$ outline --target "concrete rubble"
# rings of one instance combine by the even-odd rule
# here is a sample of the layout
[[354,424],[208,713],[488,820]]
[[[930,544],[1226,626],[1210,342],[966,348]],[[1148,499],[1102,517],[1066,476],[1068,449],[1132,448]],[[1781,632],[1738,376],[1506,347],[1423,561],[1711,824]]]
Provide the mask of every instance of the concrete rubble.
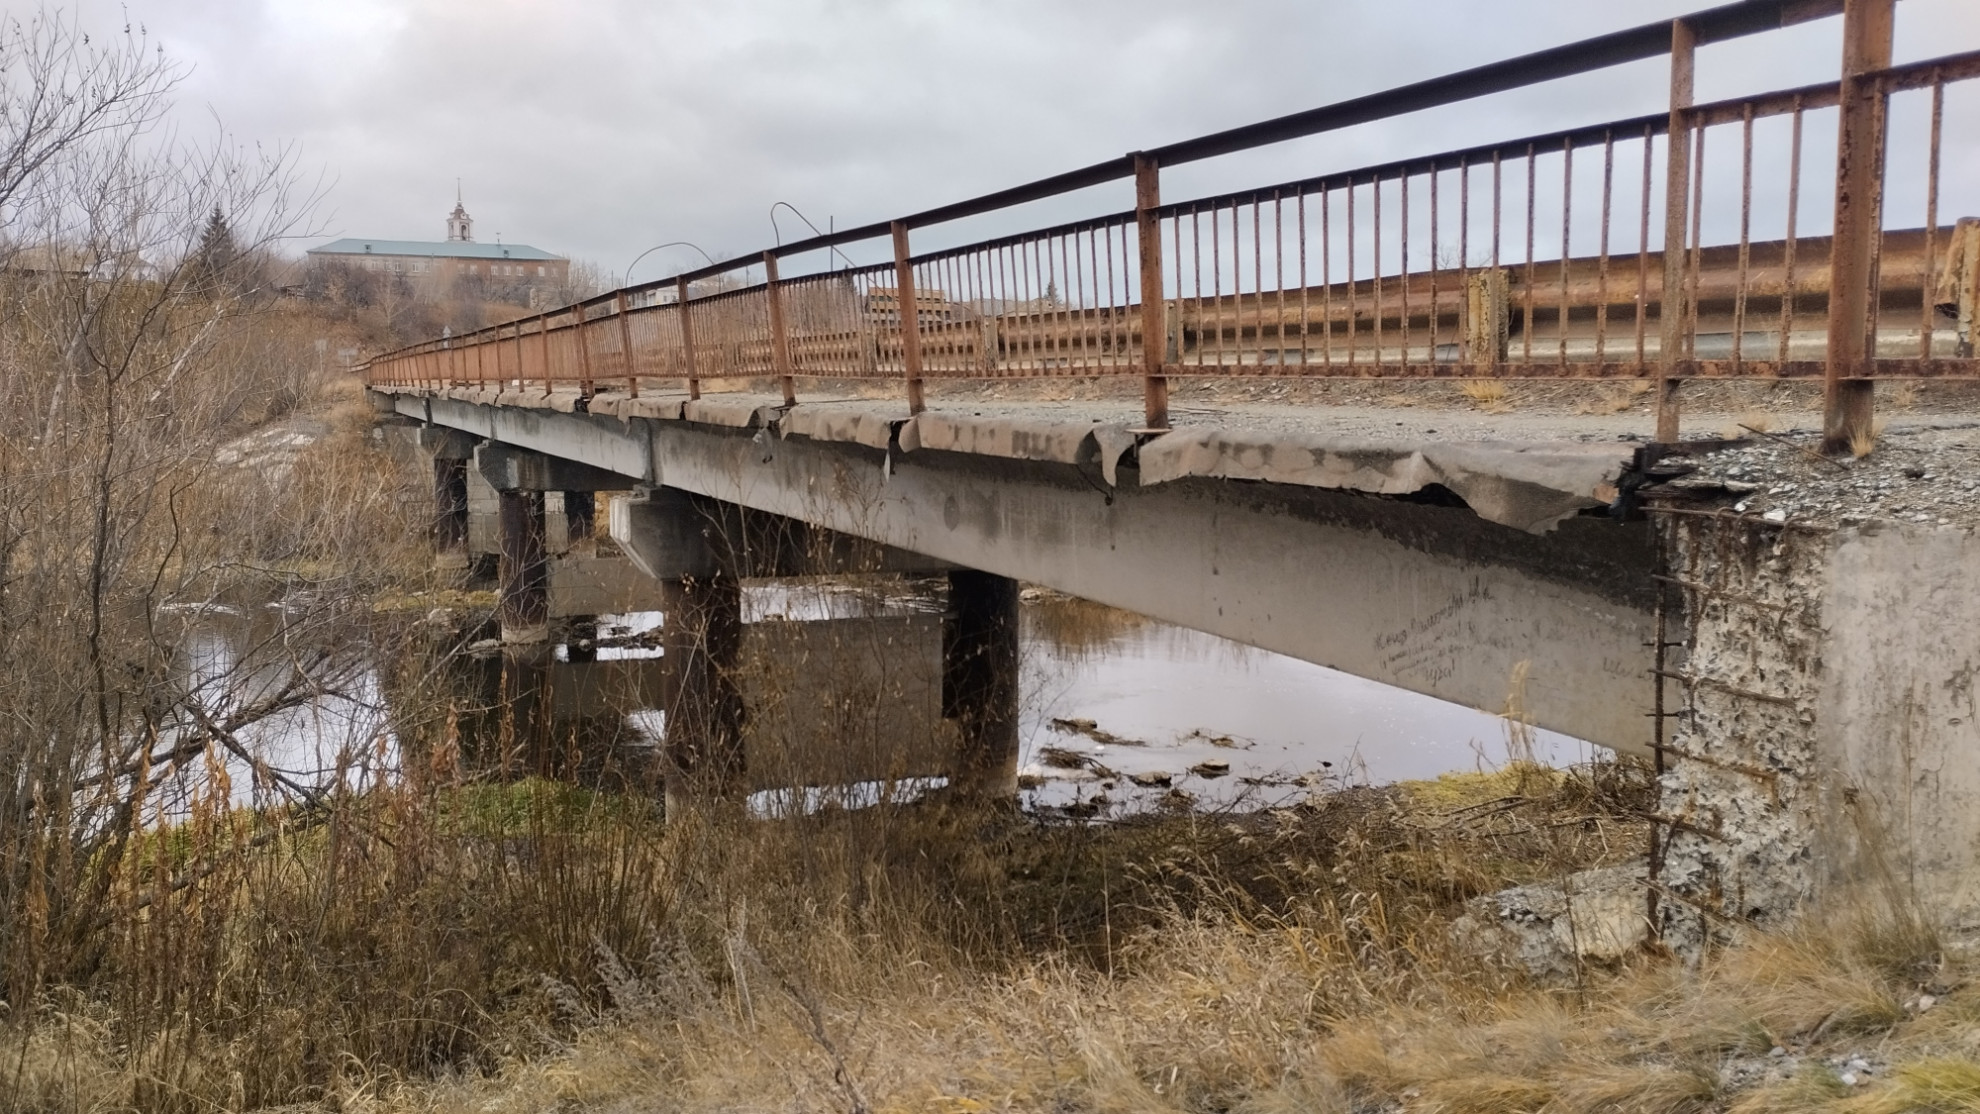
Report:
[[1613,967],[1652,938],[1645,895],[1645,863],[1639,862],[1578,872],[1555,882],[1516,887],[1473,899],[1453,927],[1454,934],[1475,953],[1500,957],[1525,969],[1531,976],[1545,982],[1574,982],[1587,967]]

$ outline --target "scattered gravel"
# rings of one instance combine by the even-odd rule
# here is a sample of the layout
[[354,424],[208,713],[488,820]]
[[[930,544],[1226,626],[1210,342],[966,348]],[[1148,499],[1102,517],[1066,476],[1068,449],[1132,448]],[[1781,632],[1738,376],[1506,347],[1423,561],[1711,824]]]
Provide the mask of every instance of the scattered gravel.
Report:
[[1746,445],[1694,457],[1698,470],[1665,486],[1677,493],[1708,498],[1739,513],[1770,521],[1830,526],[1882,520],[1929,526],[1980,527],[1980,422],[1945,420],[1887,431],[1870,454],[1861,458],[1820,456],[1818,432],[1806,429],[1748,435]]

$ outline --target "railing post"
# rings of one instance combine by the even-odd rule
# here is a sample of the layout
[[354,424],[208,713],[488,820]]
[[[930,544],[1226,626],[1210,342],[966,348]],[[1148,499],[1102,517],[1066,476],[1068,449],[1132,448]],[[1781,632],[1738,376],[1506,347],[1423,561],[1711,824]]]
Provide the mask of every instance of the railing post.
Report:
[[690,400],[699,399],[700,395],[695,356],[693,334],[689,309],[689,284],[684,277],[677,280],[677,302],[684,363],[684,369],[687,392]]
[[520,320],[514,322],[514,336],[517,365],[516,372],[516,385],[520,390],[525,370],[525,358],[522,338],[523,330]]
[[1870,328],[1876,283],[1875,256],[1881,221],[1881,184],[1878,180],[1881,160],[1884,94],[1874,82],[1862,80],[1866,73],[1890,66],[1895,0],[1845,0],[1839,132],[1825,377],[1823,451],[1831,453],[1850,451],[1853,442],[1866,442],[1873,434],[1875,332]]
[[615,307],[620,329],[622,352],[625,359],[629,398],[638,398],[636,367],[630,332],[628,313],[629,302],[623,289],[617,292]]
[[896,277],[897,305],[900,309],[900,324],[904,371],[910,414],[919,415],[925,408],[922,361],[919,331],[918,294],[915,289],[911,263],[908,226],[903,221],[893,221],[891,227]]
[[588,309],[583,302],[578,302],[572,308],[574,315],[574,327],[579,356],[580,374],[580,392],[582,397],[588,399],[595,394],[595,386],[587,336]]
[[540,341],[542,373],[545,389],[544,393],[546,397],[551,393],[551,358],[549,336],[550,329],[549,316],[547,312],[539,316],[539,335]]
[[773,367],[779,378],[784,406],[793,406],[796,402],[788,339],[780,293],[777,260],[775,252],[765,251],[762,256],[766,274],[766,295],[772,344]]
[[1667,152],[1664,270],[1659,314],[1660,334],[1659,361],[1661,372],[1657,397],[1655,441],[1662,443],[1675,443],[1680,437],[1680,392],[1682,381],[1675,375],[1685,338],[1686,301],[1684,297],[1692,142],[1692,127],[1688,112],[1694,101],[1696,30],[1683,19],[1673,21],[1670,57],[1670,95]]
[[1166,351],[1165,301],[1163,294],[1160,228],[1157,211],[1160,205],[1158,166],[1152,157],[1138,153],[1134,157],[1141,296],[1145,422],[1149,429],[1163,429],[1169,426],[1167,377],[1163,374]]

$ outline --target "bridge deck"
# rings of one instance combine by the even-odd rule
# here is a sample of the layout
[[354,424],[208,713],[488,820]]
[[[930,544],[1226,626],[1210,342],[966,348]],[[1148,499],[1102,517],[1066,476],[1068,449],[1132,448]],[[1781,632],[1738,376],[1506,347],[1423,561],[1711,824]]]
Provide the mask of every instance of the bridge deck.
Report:
[[[1126,400],[986,400],[935,407],[908,418],[893,401],[850,398],[784,404],[776,395],[737,391],[690,400],[684,393],[596,394],[587,401],[576,389],[551,391],[466,387],[427,389],[380,387],[381,393],[529,409],[682,422],[908,453],[938,451],[1090,467],[1095,485],[1151,485],[1189,477],[1249,480],[1394,496],[1416,495],[1436,486],[1455,496],[1486,520],[1528,531],[1545,531],[1569,515],[1603,506],[1615,499],[1615,485],[1643,440],[1641,416],[1578,414],[1491,414],[1474,411],[1372,406],[1309,407],[1242,401],[1175,407],[1173,428],[1159,432],[1139,429],[1139,404]],[[1130,482],[1120,476],[1123,467],[1136,470]]]

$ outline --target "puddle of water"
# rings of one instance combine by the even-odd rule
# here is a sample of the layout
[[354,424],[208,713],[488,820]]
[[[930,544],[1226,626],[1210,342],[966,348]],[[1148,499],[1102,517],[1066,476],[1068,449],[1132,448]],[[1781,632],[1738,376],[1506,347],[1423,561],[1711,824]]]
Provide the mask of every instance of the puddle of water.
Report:
[[[1025,603],[1021,773],[1031,807],[1080,806],[1102,795],[1115,809],[1144,807],[1174,788],[1192,795],[1200,806],[1284,804],[1324,785],[1378,784],[1503,765],[1508,759],[1507,724],[1499,717],[1210,635],[1115,612],[1097,616],[1104,629],[1074,639],[1052,638],[1055,609],[1089,611],[1096,605],[1047,596]],[[1535,731],[1531,757],[1549,764],[1568,764],[1592,757],[1590,744],[1551,732]],[[1067,761],[1091,763],[1084,769],[1067,769]]]
[[783,818],[813,814],[830,807],[847,810],[870,807],[883,803],[896,804],[910,803],[949,784],[947,777],[905,778],[897,781],[864,781],[841,785],[796,787],[758,791],[747,798],[747,808],[751,816],[758,818]]

